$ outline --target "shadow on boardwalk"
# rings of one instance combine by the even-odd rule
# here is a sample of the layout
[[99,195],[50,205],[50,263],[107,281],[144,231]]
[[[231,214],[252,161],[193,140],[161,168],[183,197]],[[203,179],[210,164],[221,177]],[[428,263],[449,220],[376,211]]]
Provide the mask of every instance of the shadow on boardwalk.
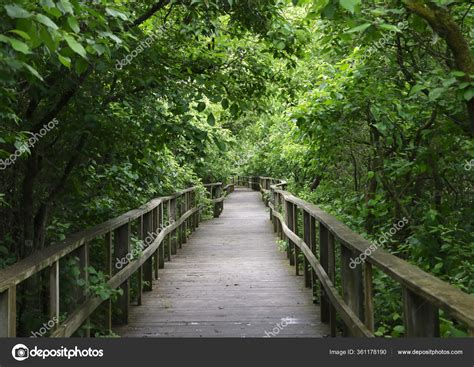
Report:
[[120,335],[128,337],[264,337],[266,333],[281,337],[320,337],[328,334],[328,327],[319,321],[319,308],[312,303],[311,291],[304,288],[303,278],[294,276],[294,268],[289,267],[285,253],[278,251],[267,210],[261,201],[259,193],[245,189],[238,189],[226,200],[221,217],[203,223],[173,259],[161,270],[158,282],[154,281],[153,291],[143,295],[142,307],[131,307],[129,325],[114,330]]

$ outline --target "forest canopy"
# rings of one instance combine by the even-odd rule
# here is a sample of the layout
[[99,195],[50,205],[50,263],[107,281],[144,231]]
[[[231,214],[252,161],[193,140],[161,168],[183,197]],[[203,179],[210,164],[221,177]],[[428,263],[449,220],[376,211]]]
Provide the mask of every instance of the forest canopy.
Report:
[[[227,180],[234,175],[269,176],[288,179],[290,191],[331,213],[370,240],[404,217],[409,223],[386,244],[387,250],[469,293],[474,293],[473,263],[474,79],[473,41],[474,29],[473,3],[468,1],[254,0],[93,0],[1,0],[0,25],[0,269],[60,241],[70,234],[101,222],[157,197],[192,185]],[[379,301],[388,312],[377,335],[400,335],[397,292],[387,286],[387,297]],[[447,319],[443,325],[443,335],[465,335]],[[35,322],[30,314],[24,322]]]

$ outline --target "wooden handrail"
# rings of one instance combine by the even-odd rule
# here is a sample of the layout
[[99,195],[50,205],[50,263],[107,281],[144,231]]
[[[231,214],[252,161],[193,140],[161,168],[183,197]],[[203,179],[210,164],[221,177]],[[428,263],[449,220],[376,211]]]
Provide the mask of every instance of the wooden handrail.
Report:
[[[344,331],[349,335],[364,336],[372,335],[374,327],[373,291],[372,282],[372,266],[376,267],[396,281],[402,286],[404,297],[404,319],[406,336],[439,336],[439,320],[438,309],[443,309],[453,318],[465,324],[471,335],[474,335],[474,297],[441,280],[379,247],[366,256],[365,263],[353,269],[349,266],[349,260],[359,256],[369,249],[372,244],[331,215],[314,205],[296,197],[283,189],[286,185],[286,181],[267,177],[258,177],[258,187],[266,203],[270,208],[270,216],[274,224],[274,228],[281,236],[289,241],[289,248],[294,254],[288,253],[291,262],[298,265],[297,253],[303,251],[305,264],[310,264],[324,290],[322,297],[322,319],[331,323],[335,323],[334,311],[338,313],[348,329]],[[343,282],[344,298],[339,294],[334,286],[335,276],[334,246],[336,241],[341,245],[341,277]],[[296,219],[299,210],[303,215],[304,240],[297,234]],[[319,257],[316,251],[315,228],[315,223],[319,223],[320,250]],[[335,330],[335,325],[331,325],[332,334]],[[279,213],[281,207],[286,217]],[[250,182],[249,187],[253,186],[256,182]],[[305,278],[311,276],[305,272]]]
[[[46,248],[0,271],[0,336],[16,336],[16,286],[43,270],[49,268],[51,273],[50,295],[51,315],[59,315],[59,275],[59,262],[67,256],[78,251],[82,253],[80,265],[82,273],[89,263],[88,254],[88,242],[105,235],[108,263],[105,273],[109,276],[108,285],[112,289],[122,288],[127,292],[118,299],[125,318],[128,314],[129,298],[128,300],[129,278],[139,270],[149,285],[147,290],[151,290],[151,283],[153,279],[153,266],[155,270],[155,278],[158,279],[158,268],[163,267],[166,254],[170,261],[171,257],[187,238],[189,230],[193,231],[198,227],[203,206],[196,200],[197,187],[191,187],[171,195],[154,199],[142,206],[113,219],[67,237],[64,241]],[[70,314],[66,320],[58,325],[51,336],[71,336],[90,316],[97,307],[105,301],[101,297],[85,295],[79,306]],[[130,245],[131,229],[129,224],[139,219],[139,236],[143,241],[151,232],[157,235],[146,247],[138,258],[132,258],[118,271],[113,271],[112,248],[114,246],[114,255],[118,258],[126,256],[132,252]],[[222,182],[203,185],[209,189],[214,207],[214,216],[219,216],[222,211],[225,195],[233,190],[233,184],[226,185],[223,192]],[[139,287],[139,299],[143,288],[140,274]],[[111,328],[111,315],[109,314],[107,328]],[[169,253],[165,254],[165,242]],[[165,227],[165,212],[168,222]]]

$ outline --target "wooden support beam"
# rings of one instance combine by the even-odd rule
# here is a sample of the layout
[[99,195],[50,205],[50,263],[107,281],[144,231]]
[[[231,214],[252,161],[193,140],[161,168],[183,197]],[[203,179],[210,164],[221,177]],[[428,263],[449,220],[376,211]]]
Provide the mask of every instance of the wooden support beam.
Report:
[[405,337],[440,337],[439,320],[439,314],[438,309],[426,300],[410,290],[404,287],[403,289],[404,311]]
[[368,329],[372,332],[374,332],[374,313],[373,290],[373,277],[372,266],[368,261],[364,265],[364,300],[365,324]]
[[[298,208],[295,204],[292,207],[293,212],[292,219],[293,223],[292,224],[292,230],[297,236],[299,235],[298,224]],[[300,264],[299,260],[300,250],[298,246],[294,246],[294,257],[295,271],[295,275],[300,275]]]
[[[365,322],[364,301],[364,292],[362,270],[362,266],[350,267],[351,259],[359,256],[341,243],[341,279],[343,291],[343,296],[345,301],[362,322]],[[351,335],[348,328],[344,328],[344,336],[349,336]]]
[[[291,231],[293,231],[294,220],[293,219],[294,212],[293,207],[294,204],[288,201],[285,201],[285,214],[286,214],[285,218],[286,224]],[[293,242],[288,238],[287,241],[287,257],[289,258],[290,264],[290,265],[294,265],[295,264],[294,259],[294,250],[295,246]]]
[[[105,235],[104,241],[106,257],[105,272],[109,279],[113,276],[113,261],[112,257],[113,245],[112,233],[110,232]],[[105,306],[105,327],[110,333],[112,330],[112,303],[111,299],[107,299]]]
[[49,308],[50,312],[50,319],[55,321],[54,329],[56,328],[59,322],[60,313],[59,298],[59,292],[60,288],[59,279],[59,259],[50,268],[49,286],[50,306]]
[[[311,220],[309,213],[307,211],[303,210],[303,239],[306,244],[307,244],[309,248],[311,245],[311,234],[310,230]],[[311,272],[311,268],[308,260],[306,256],[304,258],[304,277],[305,287],[307,288],[311,288],[312,286]]]
[[16,286],[14,285],[0,293],[0,337],[16,337]]
[[[178,238],[177,238],[179,230],[173,230],[171,234],[171,254],[174,255],[177,253],[177,244]],[[171,217],[175,222],[177,219],[177,205],[176,198],[174,198],[170,200],[170,209]]]
[[[122,289],[122,295],[118,297],[117,304],[119,311],[118,315],[114,315],[114,324],[119,325],[124,325],[128,323],[129,310],[130,298],[130,282],[128,278],[120,285],[120,289]],[[114,233],[114,253],[116,257],[120,259],[126,256],[130,251],[130,221],[115,230]]]
[[[142,228],[141,239],[143,242],[145,247],[149,245],[153,240],[157,234],[156,229],[153,224],[154,216],[154,210],[150,211],[142,216]],[[152,285],[153,279],[153,257],[149,257],[142,267],[143,271],[143,279],[145,283],[143,287],[143,291],[147,292],[152,291],[153,287]]]
[[[323,224],[319,223],[319,234],[320,256],[320,263],[325,272],[329,275],[329,254],[328,241],[329,243],[328,234],[328,230]],[[321,283],[320,288],[320,300],[321,322],[330,322],[330,304],[329,299],[325,292],[324,288]]]
[[[165,248],[164,243],[161,243],[156,253],[156,277],[158,280],[158,269],[163,269],[165,265]],[[164,206],[165,205],[161,204],[156,208],[158,227],[158,231],[160,232],[163,230],[164,226]]]

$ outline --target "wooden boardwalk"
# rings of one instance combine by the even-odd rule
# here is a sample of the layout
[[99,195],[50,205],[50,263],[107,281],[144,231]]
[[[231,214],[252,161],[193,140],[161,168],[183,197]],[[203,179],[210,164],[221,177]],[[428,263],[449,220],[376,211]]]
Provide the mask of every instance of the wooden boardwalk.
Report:
[[129,324],[113,331],[124,337],[261,337],[274,332],[277,337],[320,337],[329,334],[328,327],[319,321],[319,307],[313,304],[311,292],[305,288],[303,279],[294,275],[294,269],[288,263],[285,253],[278,250],[268,213],[257,192],[246,189],[238,189],[225,200],[224,210],[220,217],[203,223],[160,273],[159,280],[154,282],[153,291],[144,293],[141,307],[131,306]]

